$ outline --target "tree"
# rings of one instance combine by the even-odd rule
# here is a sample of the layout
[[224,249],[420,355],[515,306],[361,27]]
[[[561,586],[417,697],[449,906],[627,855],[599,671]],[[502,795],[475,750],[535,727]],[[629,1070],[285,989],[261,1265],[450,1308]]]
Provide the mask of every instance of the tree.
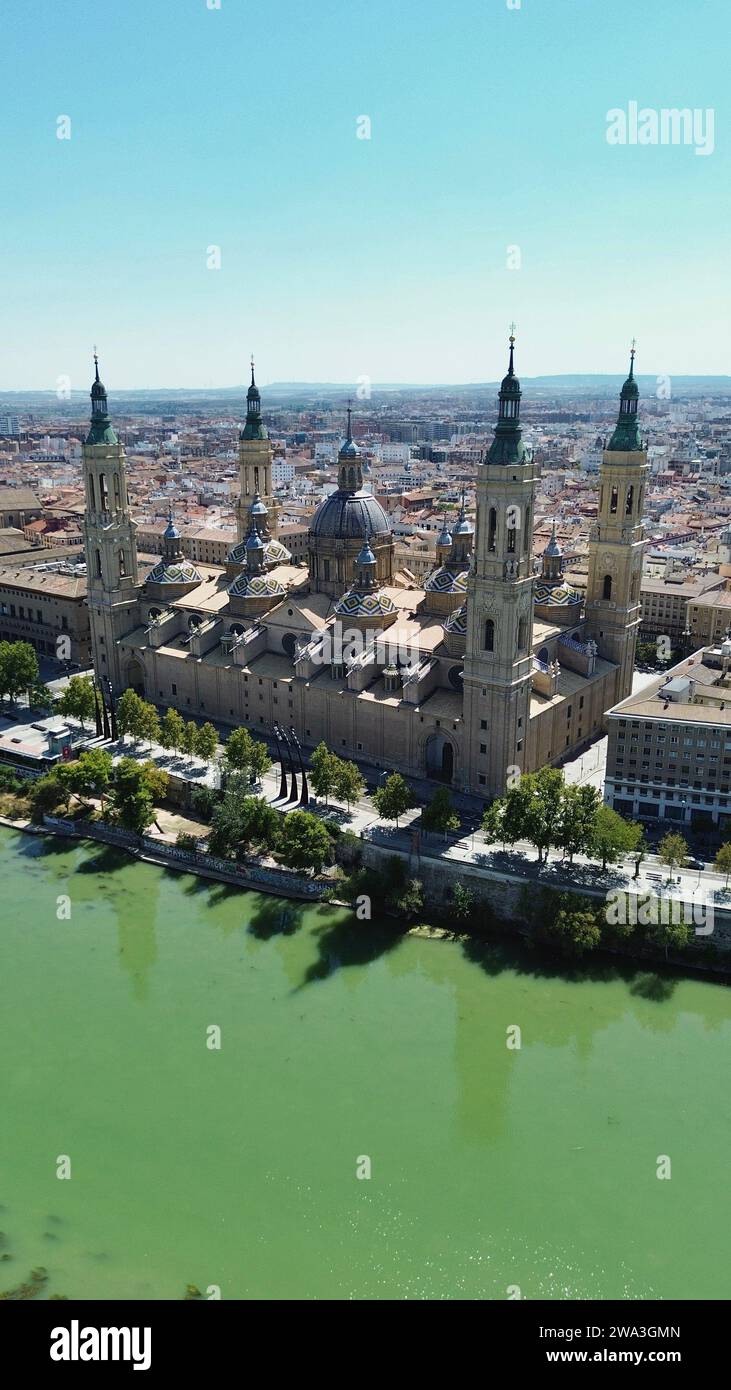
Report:
[[250,781],[259,781],[271,765],[271,760],[267,747],[263,742],[255,740],[246,728],[238,728],[230,734],[225,744],[224,759],[227,770],[235,772],[248,773]]
[[591,849],[597,815],[600,803],[599,795],[595,788],[588,786],[565,785],[562,792],[558,830],[558,844],[566,853],[571,864],[576,853],[586,853]]
[[682,950],[687,946],[690,938],[690,930],[688,924],[682,920],[676,921],[670,920],[665,922],[661,919],[649,923],[646,934],[649,941],[653,944],[664,948],[665,958],[667,962],[669,949]]
[[208,843],[209,853],[219,857],[226,857],[240,842],[242,820],[240,806],[241,798],[228,789],[222,800],[217,806],[213,813]]
[[62,805],[67,808],[71,793],[69,788],[62,783],[55,771],[34,781],[29,789],[29,793],[34,816],[41,817],[45,814],[50,814]]
[[614,863],[625,854],[632,854],[638,850],[643,834],[642,827],[634,822],[628,821],[613,809],[605,805],[599,805],[596,810],[589,852],[601,858],[602,870],[606,870],[608,864]]
[[352,802],[360,798],[364,790],[364,780],[357,766],[354,762],[341,759],[336,757],[337,764],[333,788],[333,795],[338,800],[346,802],[349,811]]
[[548,767],[543,767],[537,772],[521,779],[528,784],[529,797],[526,824],[526,836],[537,849],[539,863],[546,861],[550,848],[559,843],[559,833],[561,822],[564,791],[564,781],[562,771]]
[[155,706],[145,701],[131,689],[125,689],[117,704],[117,723],[120,735],[128,734],[136,741],[158,741],[160,733],[160,723]]
[[310,762],[309,781],[313,790],[318,797],[324,797],[326,805],[335,788],[338,764],[340,760],[327,746],[324,742],[321,742],[311,755]]
[[447,832],[460,830],[460,818],[453,805],[448,789],[440,786],[434,793],[429,803],[423,809],[421,815],[421,822],[422,828],[428,831],[442,831],[446,840]]
[[527,777],[523,776],[515,786],[509,788],[504,799],[501,820],[501,837],[504,844],[513,844],[527,837],[528,831],[528,820],[532,793]]
[[105,749],[93,748],[83,753],[77,761],[60,766],[58,770],[58,774],[72,794],[80,798],[99,796],[101,803],[102,813],[104,808],[104,798],[113,774],[113,758]]
[[671,832],[664,836],[658,847],[658,856],[661,862],[669,868],[669,879],[672,878],[673,871],[676,866],[682,868],[688,856],[688,847],[686,841],[679,833]]
[[251,781],[255,783],[261,781],[261,779],[271,766],[271,758],[266,744],[259,740],[252,740],[252,744],[249,765],[249,773]]
[[596,912],[584,901],[570,894],[553,895],[543,906],[548,908],[538,933],[545,939],[558,945],[564,954],[571,956],[582,956],[586,951],[595,949],[601,941],[601,925]]
[[28,688],[28,695],[29,707],[46,711],[52,710],[56,703],[56,698],[50,688],[39,679]]
[[299,871],[311,870],[316,874],[321,872],[324,865],[330,858],[331,848],[331,840],[326,828],[317,816],[302,810],[294,810],[284,817],[281,833],[277,859],[286,866]]
[[725,874],[725,887],[728,888],[729,878],[731,875],[731,843],[725,843],[719,849],[715,857],[715,866],[719,872]]
[[142,706],[140,722],[140,738],[147,741],[151,745],[156,742],[159,743],[160,727],[160,720],[155,706],[150,703],[142,701]]
[[155,818],[155,802],[162,799],[166,793],[168,782],[167,775],[150,762],[142,764],[132,758],[122,758],[116,766],[111,795],[112,812],[116,823],[138,835],[142,835]]
[[559,911],[552,928],[553,934],[567,954],[581,956],[587,951],[595,949],[600,944],[601,930],[596,918],[596,914],[590,909],[562,907]]
[[186,723],[184,727],[181,747],[184,754],[190,758],[196,755],[198,735],[198,728],[194,721],[191,720]]
[[402,814],[416,805],[416,799],[411,788],[399,773],[393,773],[386,780],[383,786],[376,791],[373,796],[373,803],[380,817],[386,820],[395,820],[397,828]]
[[483,814],[481,826],[486,843],[491,844],[499,841],[505,844],[503,833],[503,821],[506,803],[503,799],[497,798],[487,808]]
[[205,760],[210,762],[214,759],[218,746],[218,735],[216,730],[210,722],[206,722],[197,732],[196,745],[195,750],[198,756]]
[[256,845],[266,849],[272,849],[277,842],[281,819],[280,814],[267,802],[258,796],[247,796],[240,801],[240,842],[245,846]]
[[159,741],[163,747],[177,752],[181,749],[184,737],[185,723],[178,711],[172,708],[168,708],[163,716],[160,727]]
[[16,700],[20,694],[36,686],[39,681],[39,669],[37,655],[31,644],[21,641],[10,641],[2,640],[0,644],[0,698],[4,699],[6,695],[12,700]]
[[64,716],[77,718],[84,729],[86,720],[94,718],[96,706],[96,696],[92,678],[88,676],[72,676],[56,702],[56,710]]

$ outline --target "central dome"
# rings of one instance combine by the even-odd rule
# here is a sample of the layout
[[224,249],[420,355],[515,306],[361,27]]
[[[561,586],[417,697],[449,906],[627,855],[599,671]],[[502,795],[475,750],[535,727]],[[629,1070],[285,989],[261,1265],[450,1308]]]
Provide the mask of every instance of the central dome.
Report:
[[322,502],[315,513],[310,530],[313,536],[347,539],[358,538],[376,538],[390,535],[390,526],[386,513],[373,495],[363,490],[352,492],[337,490]]

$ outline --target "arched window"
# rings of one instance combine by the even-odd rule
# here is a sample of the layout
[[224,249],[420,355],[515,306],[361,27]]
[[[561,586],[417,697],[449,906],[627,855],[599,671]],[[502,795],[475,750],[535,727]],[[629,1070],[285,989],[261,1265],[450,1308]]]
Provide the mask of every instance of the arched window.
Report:
[[527,508],[525,516],[523,546],[524,551],[530,551],[531,537],[531,517],[530,508]]
[[113,476],[113,480],[114,502],[115,508],[119,509],[121,505],[120,490],[120,484],[119,473],[115,472]]
[[618,490],[616,486],[613,486],[611,490],[610,512],[616,515],[618,504]]
[[489,652],[494,652],[494,645],[495,625],[493,619],[487,619],[485,622],[484,649]]
[[630,516],[632,513],[634,489],[632,485],[629,485],[626,492],[625,515]]
[[95,492],[93,475],[91,473],[88,480],[89,484],[89,499],[91,510],[96,510]]
[[119,573],[120,577],[125,577],[126,573],[126,559],[125,552],[122,548],[119,552]]
[[510,526],[507,531],[507,552],[511,554],[515,553],[516,547],[516,530],[514,526]]
[[259,469],[257,465],[254,469],[254,490],[257,494],[260,490],[259,485]]
[[102,577],[102,568],[101,551],[97,548],[95,552],[96,558],[96,571],[97,577]]
[[489,511],[488,540],[488,550],[494,552],[496,548],[496,533],[497,515],[496,508],[492,507]]
[[603,581],[603,600],[611,600],[612,584],[612,575],[606,574]]
[[100,473],[99,478],[100,502],[100,509],[107,512],[109,508],[108,503],[108,490],[106,476],[104,473]]

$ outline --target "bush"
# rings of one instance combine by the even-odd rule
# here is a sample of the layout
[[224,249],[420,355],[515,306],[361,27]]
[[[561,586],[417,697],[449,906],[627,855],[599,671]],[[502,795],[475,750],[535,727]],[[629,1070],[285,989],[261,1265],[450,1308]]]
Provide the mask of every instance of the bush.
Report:
[[200,820],[210,825],[215,810],[221,799],[221,794],[208,787],[199,787],[192,791],[190,803],[192,813]]
[[192,834],[180,831],[176,838],[176,847],[189,852],[197,852],[198,848],[198,842],[197,837]]
[[0,792],[19,793],[23,787],[25,780],[17,776],[10,767],[0,766]]

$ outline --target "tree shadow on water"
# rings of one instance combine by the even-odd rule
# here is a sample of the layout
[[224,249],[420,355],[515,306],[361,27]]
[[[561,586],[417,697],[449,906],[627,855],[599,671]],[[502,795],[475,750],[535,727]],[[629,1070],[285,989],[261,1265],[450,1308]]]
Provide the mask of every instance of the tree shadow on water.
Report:
[[271,897],[262,900],[248,923],[247,931],[258,940],[266,941],[276,936],[286,936],[294,934],[301,924],[305,909],[305,903]]
[[662,1003],[671,998],[678,984],[677,978],[646,972],[640,974],[630,985],[630,994],[654,1002]]
[[301,985],[297,989],[326,979],[337,970],[349,967],[367,965],[391,951],[401,943],[408,928],[408,924],[361,922],[349,917],[337,922],[317,928],[313,934],[316,938],[318,954],[317,960],[308,968]]

